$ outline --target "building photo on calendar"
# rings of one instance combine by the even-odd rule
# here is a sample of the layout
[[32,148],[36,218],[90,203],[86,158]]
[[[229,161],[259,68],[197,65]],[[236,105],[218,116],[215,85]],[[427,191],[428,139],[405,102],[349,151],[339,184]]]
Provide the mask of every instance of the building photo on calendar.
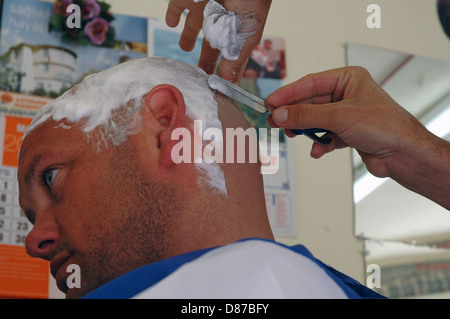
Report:
[[[62,7],[58,10],[57,6],[50,2],[30,0],[4,0],[2,4],[0,42],[0,90],[55,98],[80,81],[88,75],[128,60],[147,56],[147,19],[144,18],[108,13],[108,23],[100,25],[99,21],[107,21],[103,19],[94,21],[97,25],[87,23],[83,29],[74,28],[72,34],[62,27],[58,29],[58,18],[63,17]],[[91,25],[96,28],[104,27],[104,39],[96,34],[90,35],[88,31]]]

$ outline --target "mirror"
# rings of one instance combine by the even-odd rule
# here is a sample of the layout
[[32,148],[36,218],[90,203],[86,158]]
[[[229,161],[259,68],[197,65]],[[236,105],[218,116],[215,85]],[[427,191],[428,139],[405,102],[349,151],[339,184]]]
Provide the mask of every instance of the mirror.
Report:
[[[353,151],[355,223],[355,235],[364,239],[366,265],[375,264],[380,266],[381,274],[380,287],[373,288],[389,298],[412,298],[417,297],[450,298],[450,212],[431,201],[402,187],[393,180],[376,178],[369,174],[357,152]],[[387,93],[417,118],[431,131],[437,135],[450,141],[450,61],[442,61],[358,44],[351,43],[347,45],[347,65],[358,65],[366,68]]]

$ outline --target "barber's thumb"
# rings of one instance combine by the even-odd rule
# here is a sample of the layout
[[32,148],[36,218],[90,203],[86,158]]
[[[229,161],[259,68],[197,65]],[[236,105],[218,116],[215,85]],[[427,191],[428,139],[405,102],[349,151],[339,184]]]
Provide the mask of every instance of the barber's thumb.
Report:
[[275,123],[281,126],[283,126],[288,121],[289,113],[288,109],[286,108],[276,108],[272,113],[272,118]]
[[301,104],[289,104],[291,105],[286,105],[275,108],[272,113],[272,118],[275,124],[281,127],[291,129],[302,129],[316,127],[327,129],[327,127],[322,127],[326,124],[324,118],[324,109],[321,105]]

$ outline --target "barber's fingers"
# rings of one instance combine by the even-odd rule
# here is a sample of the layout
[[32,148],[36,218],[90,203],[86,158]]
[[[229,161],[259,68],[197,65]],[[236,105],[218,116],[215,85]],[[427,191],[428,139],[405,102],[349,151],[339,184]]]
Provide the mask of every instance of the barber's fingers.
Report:
[[165,20],[167,25],[172,28],[178,26],[182,14],[186,8],[185,4],[181,1],[173,1],[171,0],[168,5],[168,8],[167,8]]
[[221,54],[219,50],[211,47],[209,43],[205,38],[202,43],[201,53],[200,56],[198,64],[199,67],[204,70],[207,74],[211,74],[215,72],[218,60]]
[[241,22],[238,32],[239,36],[244,40],[244,43],[237,60],[231,61],[224,58],[221,61],[218,71],[218,75],[233,83],[239,84],[246,67],[249,57],[253,50],[261,40],[271,4],[272,0],[248,0],[244,1],[240,0],[223,0],[222,2],[224,7],[228,10],[236,13]]
[[[292,138],[298,136],[291,131],[294,129],[306,129],[314,127],[327,129],[332,131],[335,130],[340,130],[337,125],[336,116],[334,109],[336,103],[332,105],[331,104],[315,105],[310,104],[283,106],[274,110],[274,113],[268,117],[268,122],[271,127],[283,127],[287,136]],[[338,149],[344,148],[348,146],[336,133],[327,133],[322,137],[331,136],[331,142],[328,144],[313,143],[310,154],[314,158],[319,158],[326,154]]]
[[231,61],[223,58],[220,63],[218,71],[218,75],[232,83],[239,85],[245,70],[245,67],[248,61],[248,56],[242,54],[237,61]]
[[199,17],[197,13],[190,11],[186,18],[185,25],[182,32],[179,43],[180,48],[185,51],[192,51],[195,47],[198,36],[202,27],[203,17]]
[[313,143],[310,153],[311,157],[318,159],[324,155],[338,149],[344,148],[348,146],[340,137],[337,133],[340,129],[337,124],[335,111],[336,103],[332,104],[328,104],[316,105],[310,104],[283,106],[274,110],[274,113],[268,117],[268,122],[271,127],[283,127],[287,136],[292,138],[298,136],[291,131],[294,129],[323,128],[331,131],[334,133],[327,133],[322,137],[331,136],[331,142],[327,144]]
[[262,37],[262,33],[264,28],[265,20],[262,22],[260,21],[257,29],[254,30],[254,32],[249,32],[251,35],[251,37],[246,38],[243,46],[237,60],[228,60],[224,58],[221,60],[220,65],[218,71],[219,76],[233,83],[239,84],[245,70],[246,65],[253,50],[260,42]]
[[[244,55],[235,61],[230,61],[224,58],[222,58],[217,72],[219,76],[223,78],[232,83],[239,84],[246,66],[248,58]],[[213,74],[216,70],[218,61],[221,54],[220,50],[212,48],[209,43],[206,39],[204,39],[202,45],[201,53],[198,65],[201,68],[208,74]]]
[[186,9],[190,10],[185,19],[185,24],[181,35],[179,44],[181,49],[185,51],[191,51],[195,46],[199,32],[202,28],[203,18],[203,11],[207,1],[195,2],[191,0],[170,0],[166,13],[165,21],[168,26],[172,28],[178,26],[181,19],[181,16]]
[[350,80],[352,78],[354,71],[352,68],[342,68],[338,69],[330,70],[318,73],[310,74],[294,82],[284,86],[274,92],[266,99],[267,103],[275,107],[296,103],[305,103],[318,104],[334,102],[342,100],[351,85]]
[[322,144],[315,142],[312,146],[310,154],[313,158],[317,159],[321,157],[326,154],[338,149],[344,148],[348,146],[340,137],[335,134],[331,133],[326,133],[326,135],[331,135],[331,142],[328,144]]
[[288,129],[298,129],[319,128],[332,131],[337,133],[340,127],[338,117],[338,112],[343,108],[338,101],[337,103],[313,104],[299,104],[285,105],[274,109],[272,113],[269,117],[271,122],[276,126]]

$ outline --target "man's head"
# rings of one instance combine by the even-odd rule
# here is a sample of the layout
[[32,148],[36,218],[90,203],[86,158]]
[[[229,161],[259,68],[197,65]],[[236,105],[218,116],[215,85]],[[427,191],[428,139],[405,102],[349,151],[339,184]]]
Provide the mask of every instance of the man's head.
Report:
[[264,48],[268,50],[271,50],[272,48],[272,41],[268,39],[265,39],[264,42]]
[[[67,266],[74,263],[81,267],[81,289],[68,289],[67,297],[78,297],[135,268],[178,254],[198,249],[224,244],[247,237],[272,237],[266,214],[259,164],[196,163],[195,155],[209,147],[220,153],[226,142],[221,140],[195,144],[196,138],[209,128],[225,129],[235,127],[247,128],[248,124],[236,106],[223,96],[216,96],[208,87],[206,74],[196,67],[161,58],[148,58],[130,61],[92,76],[40,110],[27,131],[20,151],[18,175],[21,207],[34,226],[26,241],[27,252],[32,256],[51,260],[51,270],[61,290],[66,290]],[[191,143],[180,152],[173,152],[181,141],[173,138],[175,132]],[[175,155],[183,156],[185,152],[192,152],[194,161],[178,163]]]

